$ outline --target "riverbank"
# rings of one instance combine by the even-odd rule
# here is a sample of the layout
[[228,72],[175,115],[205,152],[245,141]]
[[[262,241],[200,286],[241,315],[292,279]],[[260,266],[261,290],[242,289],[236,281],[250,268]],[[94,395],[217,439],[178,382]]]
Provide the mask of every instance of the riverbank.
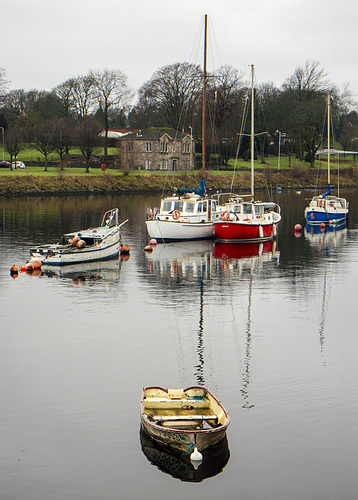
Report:
[[[117,193],[164,192],[171,192],[175,187],[188,188],[198,188],[202,173],[197,171],[189,174],[181,173],[170,173],[166,175],[155,173],[148,173],[121,175],[102,174],[94,175],[67,175],[63,173],[51,176],[31,175],[0,176],[0,196],[8,197],[21,195],[34,196],[38,195],[85,194]],[[279,170],[266,169],[255,173],[255,189],[274,189],[278,187],[284,188],[299,189],[325,187],[327,183],[327,174],[324,170],[318,175],[318,171],[300,167],[278,171]],[[338,180],[341,188],[358,186],[358,167],[350,167],[338,172],[331,172],[331,187],[338,186]],[[209,191],[229,191],[232,183],[232,173],[220,173],[208,171],[206,175],[206,183]],[[235,192],[250,190],[251,176],[249,172],[239,172],[235,174],[233,188]]]

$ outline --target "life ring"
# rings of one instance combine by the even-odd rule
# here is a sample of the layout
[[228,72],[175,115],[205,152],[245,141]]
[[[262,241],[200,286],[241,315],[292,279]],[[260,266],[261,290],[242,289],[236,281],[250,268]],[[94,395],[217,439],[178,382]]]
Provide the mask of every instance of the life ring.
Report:
[[172,214],[172,216],[174,220],[178,220],[180,217],[180,211],[178,210],[174,210]]
[[230,213],[228,211],[224,211],[226,212],[223,212],[222,216],[222,220],[227,221],[231,220],[230,219]]

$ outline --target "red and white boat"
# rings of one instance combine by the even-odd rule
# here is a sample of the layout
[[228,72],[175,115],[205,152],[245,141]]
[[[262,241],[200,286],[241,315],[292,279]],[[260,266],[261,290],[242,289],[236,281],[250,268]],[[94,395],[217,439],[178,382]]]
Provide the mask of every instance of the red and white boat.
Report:
[[246,197],[246,202],[243,197],[235,196],[231,197],[228,202],[224,204],[225,210],[222,214],[221,219],[214,222],[214,234],[217,239],[221,241],[234,241],[238,242],[261,241],[268,241],[277,236],[277,227],[281,219],[281,212],[280,208],[276,203],[270,202],[255,201],[254,198],[254,68],[252,65],[251,105],[251,194]]
[[219,241],[250,242],[256,241],[261,242],[270,240],[277,236],[277,227],[281,219],[280,208],[276,203],[270,202],[250,201],[246,202],[239,198],[236,201],[232,200],[224,204],[226,209],[222,215],[221,220],[214,222],[214,232],[215,236]]

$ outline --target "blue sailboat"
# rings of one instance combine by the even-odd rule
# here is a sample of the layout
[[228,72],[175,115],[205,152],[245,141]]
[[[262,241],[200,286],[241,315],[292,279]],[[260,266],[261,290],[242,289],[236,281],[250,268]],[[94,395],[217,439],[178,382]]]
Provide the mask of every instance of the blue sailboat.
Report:
[[345,198],[331,195],[330,176],[330,152],[331,154],[330,145],[330,96],[328,92],[327,100],[328,136],[327,164],[328,180],[327,192],[318,196],[314,196],[310,201],[308,207],[305,208],[304,214],[306,222],[313,224],[320,224],[324,223],[335,224],[340,224],[346,220],[349,210],[349,204]]

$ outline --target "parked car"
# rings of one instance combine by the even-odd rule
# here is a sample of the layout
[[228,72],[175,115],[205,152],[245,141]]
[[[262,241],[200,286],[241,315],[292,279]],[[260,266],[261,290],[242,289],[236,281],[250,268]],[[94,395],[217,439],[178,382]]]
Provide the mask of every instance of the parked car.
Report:
[[12,162],[11,167],[13,169],[21,168],[22,169],[26,167],[24,162],[20,161],[15,161],[17,162]]
[[11,163],[7,161],[0,161],[0,168],[11,168]]

